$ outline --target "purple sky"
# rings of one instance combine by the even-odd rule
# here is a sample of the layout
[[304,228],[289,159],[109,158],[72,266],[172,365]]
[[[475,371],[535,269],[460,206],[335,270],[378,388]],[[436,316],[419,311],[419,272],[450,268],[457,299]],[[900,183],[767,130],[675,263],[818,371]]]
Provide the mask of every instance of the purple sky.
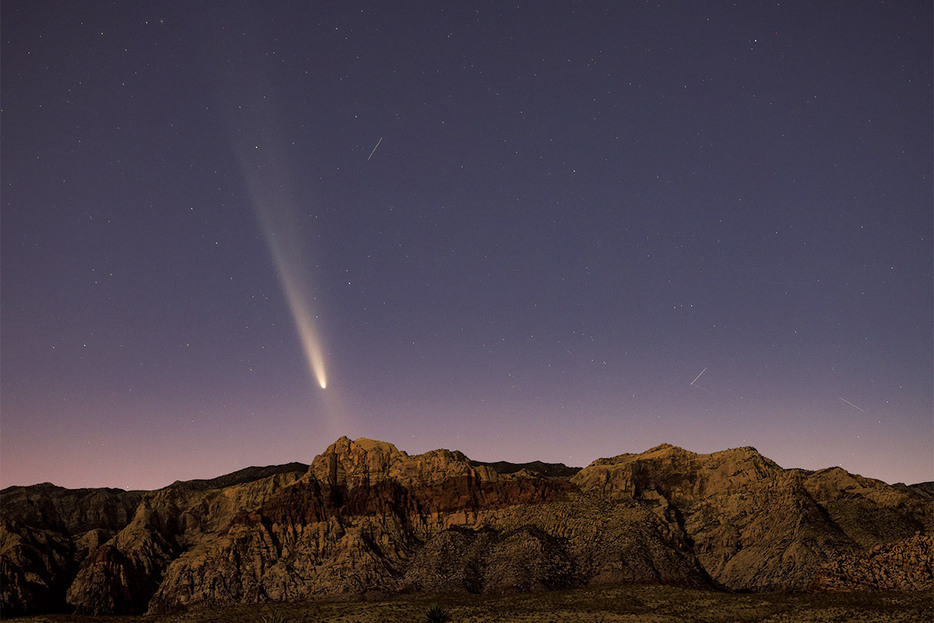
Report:
[[358,3],[354,2],[70,3],[5,0],[2,6],[2,237],[0,483],[157,488],[178,479],[214,477],[249,465],[309,461],[341,434],[386,440],[411,453],[447,446],[478,460],[545,460],[575,465],[668,442],[702,453],[749,444],[787,468],[835,466],[891,482],[934,480],[932,178],[932,11],[931,2],[586,2]]

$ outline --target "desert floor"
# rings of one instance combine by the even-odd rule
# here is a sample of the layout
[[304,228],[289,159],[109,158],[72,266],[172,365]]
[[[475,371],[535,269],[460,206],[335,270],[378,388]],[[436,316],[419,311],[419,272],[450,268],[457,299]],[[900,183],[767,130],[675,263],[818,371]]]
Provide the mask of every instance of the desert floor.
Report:
[[786,622],[883,622],[934,621],[934,592],[920,593],[776,594],[730,594],[661,586],[627,586],[607,588],[592,588],[541,593],[495,596],[461,595],[436,596],[412,595],[383,600],[271,604],[215,608],[168,616],[141,616],[97,617],[70,615],[22,617],[17,622],[137,623],[417,623],[425,620],[425,611],[436,603],[449,611],[452,623],[535,623],[593,622],[597,623],[702,621],[717,622],[751,621]]

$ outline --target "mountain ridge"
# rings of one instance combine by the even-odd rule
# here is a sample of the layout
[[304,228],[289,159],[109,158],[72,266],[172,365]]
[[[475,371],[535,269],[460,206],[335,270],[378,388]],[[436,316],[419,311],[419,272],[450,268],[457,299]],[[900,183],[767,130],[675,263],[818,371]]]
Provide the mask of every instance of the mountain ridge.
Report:
[[831,467],[820,470],[784,469],[749,446],[702,454],[664,443],[645,451],[597,459],[583,469],[557,464],[472,461],[460,451],[441,449],[410,455],[389,442],[341,437],[309,463],[252,467],[207,480],[179,481],[156,491],[70,490],[44,484],[0,490],[3,514],[0,526],[0,610],[6,615],[69,610],[90,613],[170,612],[225,603],[297,600],[403,591],[450,592],[508,592],[634,582],[652,582],[733,590],[832,590],[891,586],[914,590],[932,587],[933,483],[896,486]]
[[[0,493],[24,489],[53,488],[71,492],[94,491],[131,492],[149,492],[180,485],[191,485],[203,483],[207,486],[225,486],[224,481],[247,477],[250,472],[306,470],[310,464],[297,461],[291,461],[286,463],[250,466],[209,478],[193,478],[182,480],[176,480],[166,485],[152,489],[129,489],[108,486],[94,487],[66,487],[47,481],[26,485],[10,485],[0,489]],[[546,473],[551,469],[558,470],[579,471],[586,468],[570,466],[563,463],[550,463],[537,460],[525,462],[500,461],[480,461],[471,459],[472,464],[492,467],[499,467],[498,471],[504,474],[513,473],[522,469],[528,469],[533,472]],[[914,483],[896,482],[892,483],[879,479],[872,478],[890,486],[908,489],[916,489],[919,493],[934,497],[934,480]],[[594,459],[587,466],[621,456],[641,456],[665,448],[671,448],[691,452],[675,444],[661,443],[642,452],[629,452],[611,457],[599,457]],[[739,446],[707,453],[693,453],[700,455],[709,455],[740,450],[755,452],[761,454],[755,446]],[[814,472],[836,469],[847,470],[839,465],[814,469],[800,468],[782,468]],[[372,442],[389,445],[395,448],[393,443],[376,441],[368,438],[357,438],[353,442]]]

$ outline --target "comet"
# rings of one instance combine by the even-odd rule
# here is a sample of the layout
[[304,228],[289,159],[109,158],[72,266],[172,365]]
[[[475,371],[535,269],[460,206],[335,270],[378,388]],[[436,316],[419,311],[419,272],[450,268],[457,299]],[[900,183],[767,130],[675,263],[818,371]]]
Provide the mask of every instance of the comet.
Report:
[[322,390],[327,388],[327,378],[322,343],[315,325],[316,316],[310,308],[309,302],[312,298],[300,282],[290,271],[290,267],[277,261],[280,279],[283,285],[283,290],[299,334],[300,341],[310,373]]
[[322,341],[316,325],[317,315],[313,307],[316,298],[313,294],[310,277],[305,267],[310,264],[301,242],[296,233],[301,230],[294,226],[296,214],[285,204],[273,205],[260,201],[254,201],[254,208],[259,218],[268,247],[274,261],[283,292],[294,322],[311,377],[322,390],[327,388],[327,376]]
[[[309,267],[314,265],[309,256],[308,241],[303,235],[307,216],[291,190],[294,186],[288,171],[280,142],[256,140],[259,145],[251,150],[240,146],[238,153],[254,211],[274,263],[281,287],[296,328],[301,346],[312,381],[323,390],[328,384],[325,362],[325,351],[318,327],[318,316],[314,307],[317,301],[312,284],[312,275]],[[275,134],[267,131],[266,136]]]
[[314,198],[309,196],[309,189],[295,183],[288,146],[295,143],[287,140],[277,120],[280,116],[275,102],[274,91],[265,81],[265,67],[247,62],[242,68],[240,82],[230,84],[224,107],[231,145],[237,157],[251,204],[275,267],[281,289],[293,320],[311,381],[323,390],[328,387],[324,343],[322,339],[317,311],[318,297],[313,283],[314,265],[308,230],[312,222],[309,217],[314,208]]

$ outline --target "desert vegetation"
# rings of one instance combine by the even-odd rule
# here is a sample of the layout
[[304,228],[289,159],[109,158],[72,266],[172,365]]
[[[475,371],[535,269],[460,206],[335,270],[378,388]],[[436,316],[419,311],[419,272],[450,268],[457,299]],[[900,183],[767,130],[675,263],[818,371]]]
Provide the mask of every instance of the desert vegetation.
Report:
[[424,619],[425,623],[447,623],[451,621],[451,616],[448,610],[439,604],[431,604],[425,614]]

